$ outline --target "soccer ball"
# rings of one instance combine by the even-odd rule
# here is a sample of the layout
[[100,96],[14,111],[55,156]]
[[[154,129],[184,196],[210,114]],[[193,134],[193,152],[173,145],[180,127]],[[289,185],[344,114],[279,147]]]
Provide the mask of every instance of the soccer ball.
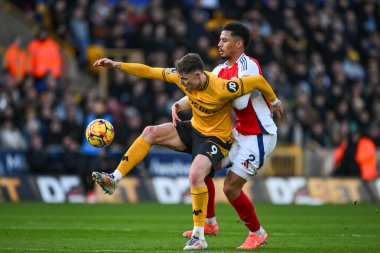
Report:
[[112,142],[114,138],[114,129],[112,125],[109,121],[102,119],[95,119],[89,123],[86,129],[86,138],[89,143],[93,146],[100,148],[101,147],[105,147],[112,143]]

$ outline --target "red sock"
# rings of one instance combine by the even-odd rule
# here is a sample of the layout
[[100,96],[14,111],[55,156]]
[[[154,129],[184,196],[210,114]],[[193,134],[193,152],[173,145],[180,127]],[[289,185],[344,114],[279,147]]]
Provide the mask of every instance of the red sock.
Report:
[[253,205],[246,194],[242,191],[241,191],[240,195],[236,198],[232,200],[228,200],[232,205],[238,214],[241,220],[245,225],[251,232],[255,232],[260,229],[260,224],[254,209]]
[[208,199],[207,214],[206,218],[211,218],[215,217],[215,188],[213,180],[211,177],[206,177],[204,181],[208,189],[208,193],[209,197]]

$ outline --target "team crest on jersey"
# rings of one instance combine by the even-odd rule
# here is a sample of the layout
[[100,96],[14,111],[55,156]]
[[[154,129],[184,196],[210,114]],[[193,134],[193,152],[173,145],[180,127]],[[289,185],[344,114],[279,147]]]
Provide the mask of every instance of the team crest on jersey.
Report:
[[231,81],[227,83],[227,88],[229,92],[234,93],[238,91],[239,87],[238,83],[233,81]]

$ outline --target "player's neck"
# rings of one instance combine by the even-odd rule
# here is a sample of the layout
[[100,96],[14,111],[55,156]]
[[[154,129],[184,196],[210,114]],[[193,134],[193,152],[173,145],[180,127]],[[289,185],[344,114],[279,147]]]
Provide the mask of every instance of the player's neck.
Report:
[[233,66],[241,56],[241,55],[245,53],[243,52],[238,52],[240,53],[236,53],[236,54],[231,56],[231,57],[227,59],[227,63],[229,67]]
[[206,73],[204,71],[201,76],[201,80],[198,90],[204,90],[206,85],[207,85],[208,79],[208,77]]

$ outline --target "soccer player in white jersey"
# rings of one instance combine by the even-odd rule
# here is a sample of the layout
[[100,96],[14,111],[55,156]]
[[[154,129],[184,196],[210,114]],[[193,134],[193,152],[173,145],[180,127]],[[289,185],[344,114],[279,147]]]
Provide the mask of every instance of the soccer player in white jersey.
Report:
[[[238,249],[254,249],[265,243],[268,238],[267,232],[261,226],[254,209],[253,205],[247,196],[242,190],[244,185],[250,177],[254,176],[262,166],[265,160],[272,152],[276,146],[277,138],[277,128],[272,118],[273,110],[280,117],[282,110],[281,101],[277,100],[275,102],[269,103],[259,91],[255,90],[251,94],[247,94],[234,100],[233,106],[236,117],[236,125],[233,131],[234,139],[234,143],[231,149],[228,157],[223,160],[222,167],[228,166],[232,163],[224,182],[224,193],[249,231],[249,235],[245,241]],[[244,54],[244,49],[248,46],[250,36],[249,31],[245,26],[236,22],[228,24],[223,28],[218,45],[220,57],[227,59],[226,62],[216,67],[212,72],[219,77],[225,79],[255,75],[262,75],[261,69],[257,60]],[[212,178],[209,177],[204,180],[208,188],[209,198],[206,223],[205,228],[205,234],[214,235],[218,232],[218,224],[216,220],[214,207],[215,203],[215,188]],[[179,119],[177,114],[180,109],[184,109],[189,107],[187,97],[185,97],[173,105],[172,110],[173,124]],[[187,231],[182,234],[186,237],[191,237],[192,231]]]

